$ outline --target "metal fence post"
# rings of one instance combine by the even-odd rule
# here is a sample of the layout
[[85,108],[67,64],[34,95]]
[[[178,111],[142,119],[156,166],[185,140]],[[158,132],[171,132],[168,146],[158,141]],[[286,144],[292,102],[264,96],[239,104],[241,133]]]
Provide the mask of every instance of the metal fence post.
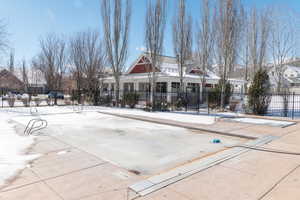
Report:
[[292,115],[292,119],[294,119],[294,114],[295,104],[294,106],[295,102],[295,99],[294,101],[295,96],[295,92],[293,92],[293,102]]
[[188,105],[187,94],[187,89],[186,87],[185,96],[185,107],[186,113],[188,109]]
[[200,86],[198,86],[197,91],[197,110],[199,114],[200,111]]
[[1,95],[2,107],[3,109],[3,94],[4,96],[3,88],[1,88]]
[[210,114],[209,101],[209,91],[206,91],[205,93],[207,101],[207,105],[208,115]]

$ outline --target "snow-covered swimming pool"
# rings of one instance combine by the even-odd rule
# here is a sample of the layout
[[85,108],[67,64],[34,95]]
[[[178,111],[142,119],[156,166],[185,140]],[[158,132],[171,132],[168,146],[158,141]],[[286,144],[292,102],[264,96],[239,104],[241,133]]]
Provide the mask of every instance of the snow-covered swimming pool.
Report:
[[[69,113],[60,112],[61,114],[42,115],[41,117],[48,121],[48,127],[43,132],[64,142],[94,155],[102,159],[127,169],[139,172],[143,174],[154,174],[182,164],[189,161],[223,149],[226,145],[234,145],[245,141],[243,140],[230,137],[223,137],[215,135],[192,131],[187,129],[145,122],[106,115],[95,112]],[[25,126],[33,116],[20,114],[12,120]],[[220,144],[212,144],[214,138],[222,139]],[[43,108],[39,108],[39,112],[46,113]]]

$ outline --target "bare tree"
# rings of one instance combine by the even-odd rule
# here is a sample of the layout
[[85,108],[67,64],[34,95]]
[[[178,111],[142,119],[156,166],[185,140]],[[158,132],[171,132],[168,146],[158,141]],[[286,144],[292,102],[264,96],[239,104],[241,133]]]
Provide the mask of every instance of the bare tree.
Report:
[[9,69],[10,72],[14,73],[14,66],[15,68],[14,63],[15,59],[14,58],[14,51],[12,50],[11,49],[9,61],[8,65]]
[[77,83],[77,88],[78,90],[82,89],[86,89],[89,93],[89,97],[93,98],[95,96],[95,92],[99,89],[100,85],[99,75],[103,72],[105,60],[105,55],[103,49],[102,42],[100,39],[99,33],[95,31],[87,30],[88,31],[78,33],[71,39],[70,44],[70,63],[73,68],[72,68],[75,79]]
[[186,66],[191,59],[192,55],[192,17],[187,15],[186,6],[186,0],[178,0],[178,4],[175,16],[174,15],[173,26],[173,42],[174,52],[177,58],[179,75],[180,79],[180,92],[183,92],[183,82],[184,70]]
[[197,35],[197,57],[199,60],[200,65],[202,74],[200,74],[202,87],[202,91],[203,95],[205,93],[206,81],[207,72],[212,69],[212,65],[214,54],[213,55],[214,39],[215,41],[214,32],[213,16],[214,14],[209,0],[202,0],[201,5],[201,18]]
[[0,18],[0,53],[2,53],[6,52],[6,51],[8,47],[8,41],[7,37],[8,35],[7,30],[7,26],[2,18],[1,20]]
[[28,92],[29,82],[28,75],[28,71],[26,66],[26,62],[24,58],[22,61],[21,75],[22,73],[22,79],[24,86],[24,91],[27,92]]
[[84,36],[82,33],[78,33],[70,40],[69,59],[70,65],[72,66],[71,69],[70,69],[76,81],[76,88],[78,91],[82,90],[85,86],[84,87],[84,82],[85,54],[85,41]]
[[87,80],[87,87],[89,91],[95,90],[99,88],[99,75],[103,73],[105,61],[105,55],[102,46],[102,41],[100,40],[99,33],[95,31],[87,31],[86,33],[85,31],[86,48],[85,52],[86,64],[84,70]]
[[125,5],[122,0],[102,0],[101,11],[105,42],[107,56],[108,62],[112,70],[116,85],[116,100],[118,105],[119,101],[120,77],[124,69],[124,66],[127,58],[128,48],[128,41],[130,24],[131,14],[131,0],[125,0]]
[[33,63],[43,74],[46,81],[47,86],[49,90],[61,90],[62,88],[62,80],[64,75],[66,71],[66,60],[67,62],[66,55],[66,43],[64,39],[54,34],[50,34],[45,37],[45,38],[40,40],[40,45],[41,51],[39,55],[34,59]]
[[282,15],[278,11],[277,15],[274,14],[272,18],[272,25],[270,37],[270,49],[273,66],[273,70],[274,74],[273,77],[276,83],[276,92],[280,93],[287,92],[289,86],[284,83],[284,73],[286,69],[286,64],[289,59],[293,58],[294,51],[296,47],[295,38],[295,34],[293,20],[292,18],[286,18],[286,16]]
[[145,23],[145,40],[146,46],[151,63],[151,67],[149,67],[149,78],[151,90],[151,94],[152,108],[156,107],[155,106],[155,96],[156,88],[157,72],[159,71],[160,67],[162,61],[161,56],[163,52],[163,47],[164,35],[166,20],[166,0],[157,0],[154,4],[152,0],[148,0],[146,16]]
[[216,15],[215,19],[216,29],[216,59],[218,64],[220,77],[221,95],[221,107],[224,108],[225,100],[225,87],[237,61],[237,56],[240,38],[241,27],[242,17],[242,7],[239,0],[219,0],[218,3]]
[[267,45],[269,40],[270,26],[270,21],[271,9],[264,9],[258,12],[256,8],[252,8],[249,13],[245,13],[244,18],[244,25],[242,31],[242,46],[240,55],[241,61],[245,68],[244,79],[245,83],[244,87],[247,92],[247,83],[253,78],[256,71],[262,68],[266,65],[267,57]]
[[250,50],[250,65],[251,67],[250,72],[253,76],[256,72],[256,71],[264,67],[267,57],[267,47],[269,39],[270,27],[270,14],[271,14],[270,10],[264,10],[259,14],[258,14],[256,9],[254,8],[251,13],[250,22],[250,26],[249,30],[250,36],[249,44]]

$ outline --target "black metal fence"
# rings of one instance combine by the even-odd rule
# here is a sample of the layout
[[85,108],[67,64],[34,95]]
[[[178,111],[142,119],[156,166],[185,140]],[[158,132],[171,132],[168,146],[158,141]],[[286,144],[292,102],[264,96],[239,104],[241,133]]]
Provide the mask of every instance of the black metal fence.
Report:
[[[135,108],[139,108],[148,110],[165,111],[190,112],[205,113],[210,113],[217,110],[220,106],[220,95],[216,94],[212,91],[202,92],[197,88],[186,88],[184,92],[156,92],[154,96],[150,91],[119,91],[119,100],[117,103],[116,91],[86,90],[51,91],[44,94],[40,94],[35,91],[25,93],[22,91],[12,90],[0,88],[0,108],[11,107],[38,106],[71,105],[75,105],[112,106]],[[289,94],[269,94],[270,102],[268,109],[265,115],[272,116],[295,118],[300,118],[300,94],[291,93]],[[225,109],[234,112],[251,112],[248,106],[248,94],[234,93],[225,101]]]

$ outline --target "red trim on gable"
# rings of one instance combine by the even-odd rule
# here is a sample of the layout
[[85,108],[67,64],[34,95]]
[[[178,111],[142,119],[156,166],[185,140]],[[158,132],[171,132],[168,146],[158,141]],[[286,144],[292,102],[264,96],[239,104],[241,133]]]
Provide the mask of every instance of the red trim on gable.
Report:
[[[152,72],[152,68],[151,64],[139,64],[135,66],[134,67],[131,71],[130,74],[141,73],[145,73]],[[160,72],[160,70],[156,69],[156,72]]]
[[151,64],[139,64],[135,66],[134,67],[131,71],[130,74],[139,73],[145,73],[150,72],[152,71],[152,67]]
[[[129,74],[144,73],[148,73],[152,71],[152,66],[149,59],[147,57],[143,56],[131,70]],[[159,72],[158,68],[157,70],[156,68],[156,72]]]

